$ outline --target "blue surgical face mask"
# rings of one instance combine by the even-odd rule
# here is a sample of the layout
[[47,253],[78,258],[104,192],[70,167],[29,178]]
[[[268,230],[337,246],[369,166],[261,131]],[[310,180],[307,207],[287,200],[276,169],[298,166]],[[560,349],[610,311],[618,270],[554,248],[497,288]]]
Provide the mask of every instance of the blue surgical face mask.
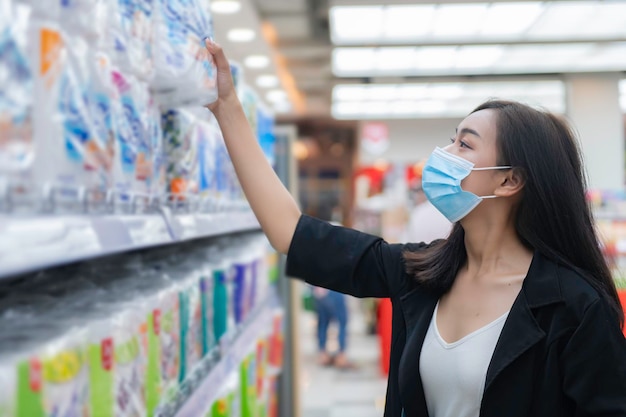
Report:
[[508,166],[502,166],[475,168],[473,163],[469,161],[437,147],[433,152],[424,167],[422,173],[422,188],[429,201],[451,222],[455,222],[463,218],[469,213],[485,198],[495,198],[495,195],[483,196],[478,196],[461,188],[461,181],[469,175],[471,171],[503,169],[512,168]]

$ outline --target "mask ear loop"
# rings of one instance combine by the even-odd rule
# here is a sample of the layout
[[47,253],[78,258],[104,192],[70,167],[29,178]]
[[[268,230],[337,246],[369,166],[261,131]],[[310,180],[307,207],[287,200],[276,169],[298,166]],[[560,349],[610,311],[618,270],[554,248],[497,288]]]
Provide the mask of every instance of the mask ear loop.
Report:
[[[497,170],[500,169],[509,169],[514,168],[511,166],[496,166],[494,167],[471,168],[474,171]],[[499,197],[495,195],[489,195],[487,196],[479,196],[479,198],[484,199],[493,199]]]
[[473,171],[495,170],[504,169],[509,169],[514,168],[511,166],[496,166],[492,167],[486,167],[476,168],[472,168]]

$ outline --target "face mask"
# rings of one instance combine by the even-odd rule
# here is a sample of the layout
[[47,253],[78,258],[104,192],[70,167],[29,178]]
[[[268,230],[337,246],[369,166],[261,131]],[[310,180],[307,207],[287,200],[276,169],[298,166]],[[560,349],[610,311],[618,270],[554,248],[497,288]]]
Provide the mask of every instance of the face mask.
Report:
[[450,222],[455,222],[463,218],[469,213],[485,198],[495,198],[495,195],[483,196],[478,196],[461,188],[461,181],[469,175],[472,171],[502,169],[512,168],[508,166],[503,166],[475,168],[473,163],[437,147],[433,152],[424,167],[422,173],[422,187],[427,198]]

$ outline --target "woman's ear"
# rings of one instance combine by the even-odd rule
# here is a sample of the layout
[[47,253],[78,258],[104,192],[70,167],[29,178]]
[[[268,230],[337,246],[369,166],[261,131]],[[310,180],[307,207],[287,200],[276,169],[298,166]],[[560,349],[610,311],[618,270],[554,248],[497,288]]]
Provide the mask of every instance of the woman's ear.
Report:
[[508,197],[517,194],[524,188],[526,177],[524,170],[520,168],[511,168],[505,172],[500,183],[499,187],[495,190],[494,194],[500,197]]

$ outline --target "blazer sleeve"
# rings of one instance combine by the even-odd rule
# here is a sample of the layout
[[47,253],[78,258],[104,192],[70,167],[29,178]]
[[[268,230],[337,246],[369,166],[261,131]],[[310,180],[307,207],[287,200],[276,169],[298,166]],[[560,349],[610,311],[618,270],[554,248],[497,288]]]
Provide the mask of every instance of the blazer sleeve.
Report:
[[413,245],[389,244],[379,237],[360,232],[353,229],[333,225],[306,215],[302,215],[296,228],[287,256],[287,275],[302,279],[311,284],[358,297],[394,297],[408,284],[402,254],[405,249],[418,250],[426,245],[421,244]]
[[571,337],[563,352],[564,386],[565,394],[576,403],[577,410],[576,415],[593,416],[626,416],[626,340],[609,310],[608,306],[604,300],[598,299],[588,307],[578,327]]

